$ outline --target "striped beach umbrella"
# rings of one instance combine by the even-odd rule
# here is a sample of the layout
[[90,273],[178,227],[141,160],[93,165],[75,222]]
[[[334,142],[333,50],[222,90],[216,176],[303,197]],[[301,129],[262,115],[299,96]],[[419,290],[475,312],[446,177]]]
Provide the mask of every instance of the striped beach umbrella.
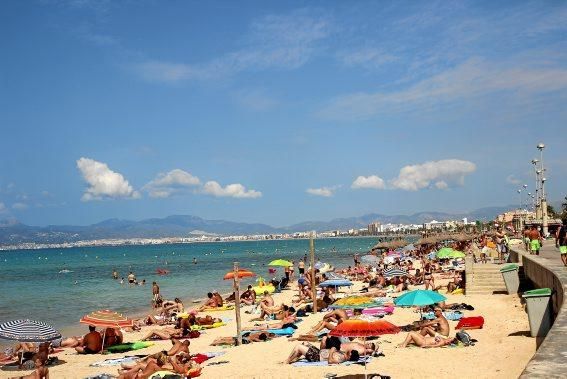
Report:
[[80,323],[91,325],[91,326],[116,328],[121,327],[133,327],[133,320],[128,318],[120,313],[109,310],[99,310],[84,316],[80,319]]
[[21,319],[19,320],[10,321],[0,324],[0,338],[11,340],[16,340],[22,342],[46,342],[61,338],[61,334],[50,325],[43,322],[26,319]]
[[409,274],[404,270],[396,268],[391,268],[386,270],[385,270],[383,274],[386,277],[405,276],[406,276]]
[[319,284],[320,287],[337,287],[348,286],[352,286],[353,284],[350,280],[346,279],[329,279]]

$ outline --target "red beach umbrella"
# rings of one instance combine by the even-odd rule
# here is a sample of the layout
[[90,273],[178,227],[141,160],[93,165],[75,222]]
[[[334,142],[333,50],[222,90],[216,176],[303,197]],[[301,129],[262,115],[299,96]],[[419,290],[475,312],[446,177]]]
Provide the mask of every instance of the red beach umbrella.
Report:
[[[236,276],[239,278],[252,277],[256,276],[256,274],[248,270],[244,269],[240,270],[239,270]],[[235,275],[235,272],[233,271],[229,272],[222,278],[225,280],[230,280],[234,279]]]
[[[377,336],[385,334],[397,334],[401,329],[387,321],[383,320],[370,321],[358,319],[350,319],[342,322],[335,327],[329,334],[333,336],[354,337],[362,337],[363,339],[366,337]],[[366,360],[364,361],[365,373],[365,379],[366,377]]]
[[333,336],[352,337],[371,337],[386,334],[397,334],[401,329],[386,320],[369,321],[357,319],[350,319],[344,321],[337,325],[329,334]]
[[99,310],[84,316],[80,319],[80,323],[86,324],[99,327],[109,327],[113,328],[126,327],[133,327],[133,320],[117,312],[109,310]]

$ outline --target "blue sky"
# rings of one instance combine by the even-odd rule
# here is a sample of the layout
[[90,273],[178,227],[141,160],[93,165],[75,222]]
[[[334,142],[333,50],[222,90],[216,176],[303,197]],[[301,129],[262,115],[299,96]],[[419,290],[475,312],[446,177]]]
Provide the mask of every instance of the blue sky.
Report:
[[138,219],[188,213],[206,218],[268,223],[277,226],[308,220],[322,220],[370,213],[403,214],[429,210],[465,211],[487,206],[518,203],[517,189],[525,182],[533,193],[534,181],[531,159],[538,156],[535,144],[546,143],[547,191],[551,200],[563,199],[567,182],[567,106],[567,4],[563,2],[472,2],[330,1],[242,2],[58,0],[12,1],[0,3],[0,218],[15,218],[29,224],[89,224],[109,218]]

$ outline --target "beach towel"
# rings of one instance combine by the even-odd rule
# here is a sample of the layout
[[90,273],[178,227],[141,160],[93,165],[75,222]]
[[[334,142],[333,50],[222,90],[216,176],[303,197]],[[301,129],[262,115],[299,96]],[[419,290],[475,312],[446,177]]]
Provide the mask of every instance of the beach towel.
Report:
[[114,375],[106,373],[101,373],[103,374],[100,374],[93,376],[86,377],[85,379],[111,379],[118,378]]
[[209,352],[201,354],[202,353],[191,355],[191,359],[197,363],[200,364],[207,360],[223,355],[226,352]]
[[150,379],[181,379],[184,377],[179,374],[169,371],[165,370],[161,370],[161,371],[156,372],[150,376]]
[[155,344],[153,342],[143,341],[136,341],[136,342],[117,345],[111,346],[107,348],[108,351],[112,353],[118,353],[125,352],[142,349],[146,348]]
[[479,329],[483,328],[484,322],[484,318],[481,316],[477,316],[473,317],[463,317],[459,322],[455,328],[456,329]]
[[132,363],[141,358],[143,356],[126,356],[124,357],[111,359],[107,359],[102,361],[95,362],[90,364],[90,366],[94,367],[98,367],[109,366],[118,365],[124,363]]
[[[324,366],[332,366],[326,361],[310,362],[304,359],[302,359],[292,364],[292,366],[297,367],[303,367]],[[360,357],[358,361],[356,362],[348,361],[341,363],[341,365],[348,366],[354,364],[367,364],[371,361],[372,357],[370,356],[366,356],[364,357]]]
[[[463,314],[461,312],[457,311],[452,311],[448,312],[443,312],[444,317],[448,320],[455,321],[457,321],[463,318]],[[429,313],[424,313],[422,316],[424,319],[433,320],[435,317],[433,312],[427,312]]]
[[220,307],[207,307],[202,310],[202,312],[216,312],[223,311],[234,310],[236,306],[232,305],[225,306],[227,305]]
[[210,329],[219,327],[224,326],[227,324],[223,322],[217,322],[210,325],[193,325],[191,326],[191,330],[197,330]]
[[246,331],[249,332],[263,332],[272,333],[279,336],[290,336],[294,334],[295,330],[295,329],[291,327],[286,327],[288,328],[280,329],[270,329],[264,330]]

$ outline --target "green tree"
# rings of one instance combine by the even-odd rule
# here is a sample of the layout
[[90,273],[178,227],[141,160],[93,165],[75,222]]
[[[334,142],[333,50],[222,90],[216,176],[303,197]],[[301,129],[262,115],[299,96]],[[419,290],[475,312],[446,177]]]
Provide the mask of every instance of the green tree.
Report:
[[549,217],[554,218],[558,217],[559,216],[556,212],[552,205],[547,204],[547,212]]

